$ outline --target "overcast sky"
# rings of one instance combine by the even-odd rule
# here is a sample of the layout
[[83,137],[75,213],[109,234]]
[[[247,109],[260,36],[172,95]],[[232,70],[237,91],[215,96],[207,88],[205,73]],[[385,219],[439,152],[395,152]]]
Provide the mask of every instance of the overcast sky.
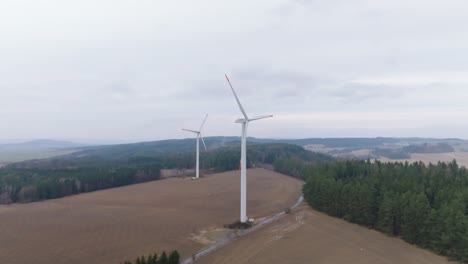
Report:
[[179,128],[197,129],[205,114],[209,113],[204,135],[240,135],[240,125],[233,122],[241,115],[224,77],[227,72],[249,116],[273,114],[274,118],[253,122],[249,127],[249,136],[278,138],[407,136],[468,138],[468,2],[464,0],[279,0],[233,1],[201,0],[152,1],[92,0],[69,1],[59,0],[1,0],[0,5],[0,139],[46,138],[79,140],[136,141],[191,137]]

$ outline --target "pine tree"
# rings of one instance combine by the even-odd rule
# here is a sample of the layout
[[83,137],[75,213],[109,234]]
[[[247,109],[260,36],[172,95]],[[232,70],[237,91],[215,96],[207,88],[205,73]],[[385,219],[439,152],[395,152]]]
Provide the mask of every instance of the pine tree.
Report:
[[166,253],[167,252],[163,251],[159,259],[159,264],[169,264],[168,262],[168,258]]
[[404,239],[412,243],[421,244],[427,237],[429,233],[429,229],[427,226],[428,219],[431,209],[429,203],[425,194],[421,193],[419,194],[411,194],[409,197],[408,204],[403,208],[402,217],[402,231],[401,233]]
[[175,250],[171,252],[168,259],[168,264],[179,264],[180,255],[179,254],[177,251],[178,250]]
[[377,228],[386,233],[390,235],[394,235],[395,207],[395,194],[391,191],[386,191],[384,194],[382,201],[379,207],[378,217],[377,224]]
[[141,259],[141,264],[148,264],[145,256],[142,256]]
[[150,263],[148,264],[158,264],[158,257],[156,253],[153,254],[153,255],[149,257],[150,261]]

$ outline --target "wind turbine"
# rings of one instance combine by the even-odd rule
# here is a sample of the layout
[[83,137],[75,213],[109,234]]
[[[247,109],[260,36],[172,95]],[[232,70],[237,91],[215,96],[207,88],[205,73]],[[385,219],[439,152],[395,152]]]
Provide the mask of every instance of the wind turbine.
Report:
[[231,89],[239,107],[244,117],[236,120],[235,123],[242,123],[241,150],[241,158],[240,162],[241,172],[241,186],[240,209],[240,220],[243,224],[247,221],[246,202],[247,188],[246,183],[246,144],[247,130],[249,122],[257,120],[272,117],[274,116],[272,115],[257,116],[255,117],[249,118],[246,113],[242,106],[236,93],[227,75],[225,74],[226,79]]
[[197,135],[196,146],[196,174],[195,179],[198,179],[199,177],[199,139],[201,139],[205,150],[206,152],[207,150],[205,143],[201,134],[202,129],[206,120],[208,116],[208,114],[206,114],[205,118],[202,123],[198,131],[186,129],[182,129],[182,130],[194,133]]

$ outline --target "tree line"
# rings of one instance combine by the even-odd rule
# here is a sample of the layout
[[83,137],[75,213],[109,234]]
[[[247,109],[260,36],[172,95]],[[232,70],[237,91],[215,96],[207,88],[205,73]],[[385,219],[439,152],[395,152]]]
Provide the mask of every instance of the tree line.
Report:
[[8,168],[0,170],[0,204],[19,203],[31,202],[41,200],[58,198],[70,195],[93,191],[103,189],[117,187],[135,183],[160,179],[160,172],[159,168],[115,168],[81,168],[59,169],[12,169]]
[[[335,159],[327,155],[308,151],[301,147],[296,145],[281,143],[253,144],[249,144],[247,151],[247,162],[246,166],[249,168],[255,167],[259,164],[274,164],[277,162],[284,160],[298,160],[307,163],[322,161],[330,161]],[[217,149],[208,153],[200,158],[200,167],[206,169],[213,169],[221,171],[234,170],[239,169],[240,153],[240,146],[236,145]]]
[[388,163],[352,160],[324,163],[314,166],[308,166],[299,161],[286,161],[278,162],[275,167],[284,173],[303,176],[305,180],[303,191],[305,199],[313,208],[334,216],[381,231],[389,235],[400,237],[406,241],[454,259],[468,262],[468,170],[464,167],[459,167],[456,162],[432,164],[426,165],[421,162],[411,163]]
[[169,254],[168,256],[164,250],[159,257],[156,253],[155,253],[151,255],[137,257],[135,261],[134,262],[130,261],[126,261],[122,263],[125,264],[179,264],[180,262],[180,256],[177,250],[173,250]]
[[[106,152],[104,156],[65,156],[40,160],[32,160],[10,164],[0,169],[0,204],[23,203],[63,197],[69,195],[122,186],[131,184],[160,179],[160,169],[186,169],[195,167],[195,154],[192,150],[183,152],[159,153],[149,156],[133,156],[120,153],[111,155]],[[330,160],[331,158],[322,154],[317,154],[304,150],[301,146],[275,143],[271,144],[251,144],[248,149],[247,167],[253,167],[261,163],[272,164],[279,160],[286,159],[295,159],[304,161],[317,160]],[[200,169],[222,172],[229,170],[235,170],[239,168],[240,152],[240,146],[232,145],[211,150],[200,155]]]

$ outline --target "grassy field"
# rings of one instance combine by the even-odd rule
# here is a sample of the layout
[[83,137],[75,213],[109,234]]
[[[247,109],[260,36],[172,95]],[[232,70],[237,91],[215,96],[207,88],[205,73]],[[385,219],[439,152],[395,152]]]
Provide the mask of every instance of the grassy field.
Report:
[[[53,200],[28,204],[16,204],[8,206],[0,206],[0,263],[18,264],[29,263],[41,264],[60,263],[76,264],[81,263],[120,263],[127,259],[134,259],[140,255],[175,249],[179,250],[183,258],[190,256],[212,242],[205,237],[213,237],[219,228],[238,219],[239,213],[239,189],[240,179],[238,170],[209,176],[194,181],[189,178],[174,178],[84,194]],[[300,194],[302,183],[295,179],[263,169],[253,169],[248,171],[248,217],[260,218],[277,212],[293,204]]]
[[380,233],[313,210],[309,206],[304,204],[299,207],[289,214],[259,230],[244,237],[239,238],[232,243],[209,255],[199,259],[196,263],[203,264],[259,264],[282,263],[295,264],[312,263],[316,264],[353,263],[365,264],[384,263],[423,263],[430,264],[449,263],[446,259],[407,243],[397,238],[393,238]]

